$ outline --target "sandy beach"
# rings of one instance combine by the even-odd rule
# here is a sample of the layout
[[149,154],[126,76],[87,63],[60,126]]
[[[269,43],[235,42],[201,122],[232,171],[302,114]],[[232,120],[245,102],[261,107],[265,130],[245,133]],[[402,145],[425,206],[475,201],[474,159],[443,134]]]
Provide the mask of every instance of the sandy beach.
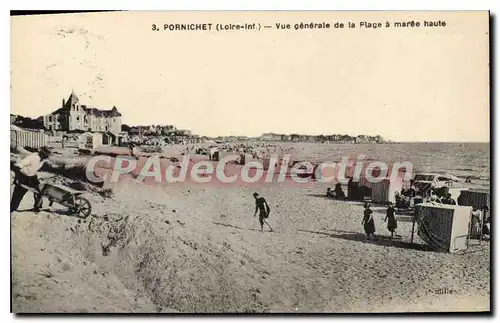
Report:
[[10,145],[11,313],[183,313],[188,314],[287,313],[487,312],[491,313],[491,241],[494,205],[492,197],[491,66],[492,11],[285,10],[189,11],[37,12],[10,11]]
[[461,311],[489,311],[490,293],[490,242],[477,243],[461,254],[448,254],[429,251],[415,233],[415,244],[410,244],[412,223],[402,216],[397,223],[400,239],[392,240],[384,222],[385,207],[373,206],[378,241],[366,242],[362,224],[363,207],[359,202],[336,201],[323,197],[327,186],[319,183],[308,188],[272,183],[257,189],[271,206],[270,223],[275,232],[260,232],[258,220],[254,216],[253,187],[218,188],[182,183],[171,185],[153,185],[124,180],[107,186],[111,194],[104,196],[96,189],[86,194],[93,207],[92,216],[83,220],[52,211],[43,210],[37,214],[27,211],[32,205],[32,195],[27,194],[20,207],[20,212],[12,213],[13,289],[13,312],[342,312]]

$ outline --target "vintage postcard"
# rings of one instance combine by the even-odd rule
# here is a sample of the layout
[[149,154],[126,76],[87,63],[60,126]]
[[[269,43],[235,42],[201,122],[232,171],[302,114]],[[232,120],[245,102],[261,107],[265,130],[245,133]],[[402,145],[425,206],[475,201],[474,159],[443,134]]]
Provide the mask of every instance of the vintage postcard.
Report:
[[144,12],[134,11],[11,16],[11,90],[10,125],[12,269],[12,313],[279,313],[490,312],[490,218],[490,16],[488,11],[337,12],[333,11],[208,11]]

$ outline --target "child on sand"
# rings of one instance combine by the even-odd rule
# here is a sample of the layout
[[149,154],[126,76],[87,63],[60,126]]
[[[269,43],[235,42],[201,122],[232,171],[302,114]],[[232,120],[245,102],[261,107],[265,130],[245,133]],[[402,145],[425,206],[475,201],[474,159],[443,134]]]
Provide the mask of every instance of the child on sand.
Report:
[[261,233],[263,230],[263,224],[266,223],[269,227],[271,233],[273,230],[272,228],[266,220],[269,216],[270,210],[270,208],[266,201],[263,197],[259,197],[258,193],[254,193],[253,195],[255,199],[256,203],[255,211],[254,215],[255,217],[259,211],[259,221],[261,228]]
[[370,204],[369,203],[365,203],[364,208],[365,208],[364,212],[364,216],[361,224],[364,226],[364,230],[367,237],[367,240],[375,240],[374,234],[375,232],[375,226],[373,218],[373,212],[370,208]]

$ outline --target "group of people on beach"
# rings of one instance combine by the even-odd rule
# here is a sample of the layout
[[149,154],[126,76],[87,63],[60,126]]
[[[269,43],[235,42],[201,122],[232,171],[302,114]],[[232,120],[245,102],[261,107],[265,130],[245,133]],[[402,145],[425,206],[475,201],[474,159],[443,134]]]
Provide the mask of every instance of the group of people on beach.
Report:
[[432,188],[422,189],[416,188],[411,180],[409,189],[402,189],[401,192],[396,192],[395,194],[396,208],[401,209],[408,209],[412,204],[414,205],[419,203],[428,202],[444,204],[453,205],[460,205],[460,201],[455,201],[445,187],[439,188]]
[[[364,207],[364,214],[363,219],[361,223],[363,225],[367,241],[376,240],[375,233],[376,229],[375,228],[375,223],[373,217],[373,212],[370,207],[370,203],[365,202]],[[395,215],[395,210],[392,202],[389,202],[386,211],[386,216],[383,222],[387,222],[387,228],[391,233],[391,238],[394,238],[397,227],[397,221]]]

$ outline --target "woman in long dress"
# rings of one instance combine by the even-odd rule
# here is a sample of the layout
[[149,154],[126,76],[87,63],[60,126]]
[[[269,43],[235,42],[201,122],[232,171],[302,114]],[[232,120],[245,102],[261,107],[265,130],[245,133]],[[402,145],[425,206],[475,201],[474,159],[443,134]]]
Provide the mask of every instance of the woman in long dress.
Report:
[[388,229],[391,233],[391,237],[392,239],[394,237],[394,233],[397,228],[397,222],[395,216],[395,211],[393,207],[392,202],[389,202],[389,205],[386,211],[386,216],[384,220],[385,223],[387,220],[387,227]]
[[370,207],[369,203],[365,203],[364,208],[365,208],[364,213],[362,224],[364,227],[365,233],[367,237],[367,240],[374,238],[375,228],[375,226],[373,218],[373,212],[370,208]]

